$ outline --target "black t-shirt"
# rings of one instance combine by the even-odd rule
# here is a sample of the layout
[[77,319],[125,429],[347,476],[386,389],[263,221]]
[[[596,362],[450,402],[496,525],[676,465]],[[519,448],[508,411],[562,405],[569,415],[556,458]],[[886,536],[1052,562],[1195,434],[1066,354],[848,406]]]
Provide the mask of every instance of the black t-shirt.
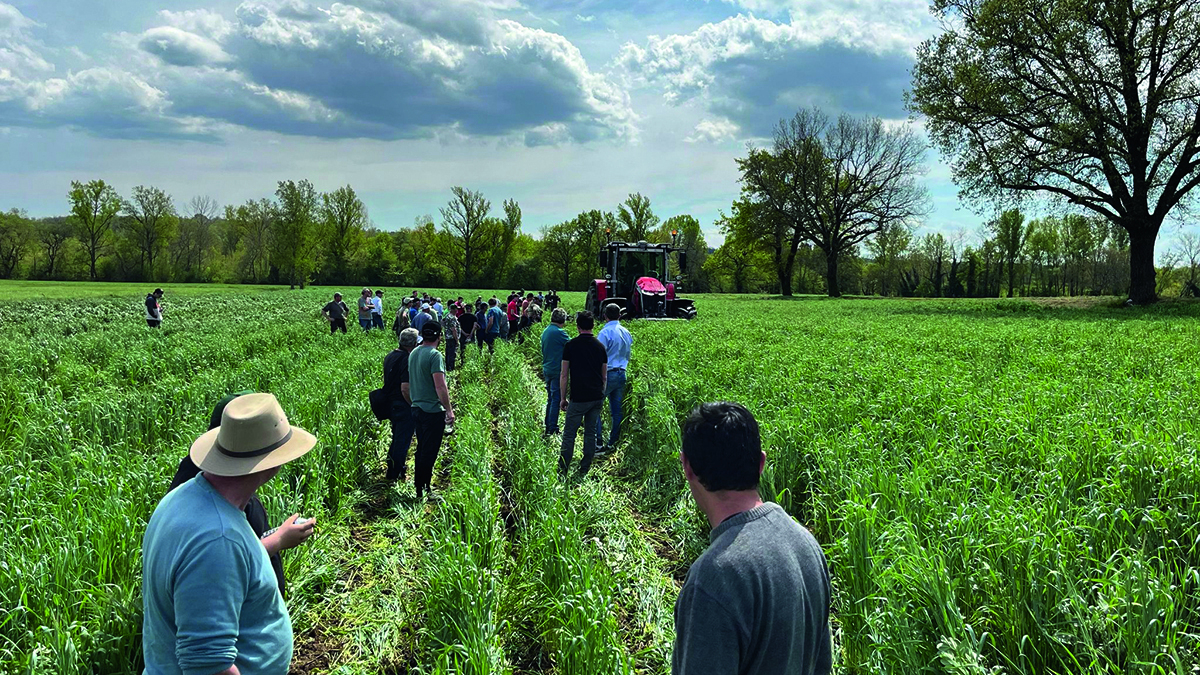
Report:
[[462,333],[466,334],[470,333],[475,324],[476,320],[475,315],[465,311],[458,319],[460,324],[460,329]]
[[342,301],[332,301],[323,308],[323,311],[329,314],[330,318],[334,319],[334,320],[343,318],[349,311],[348,306]]
[[408,360],[409,353],[398,348],[386,355],[383,364],[383,374],[384,384],[383,388],[393,402],[398,400],[402,401],[401,385],[410,381],[409,377]]
[[569,401],[588,402],[602,400],[604,396],[603,378],[607,364],[607,353],[603,345],[591,334],[574,337],[564,347],[562,360],[569,363],[570,392]]
[[555,293],[546,296],[546,306],[552,310],[556,308],[560,302],[560,297]]

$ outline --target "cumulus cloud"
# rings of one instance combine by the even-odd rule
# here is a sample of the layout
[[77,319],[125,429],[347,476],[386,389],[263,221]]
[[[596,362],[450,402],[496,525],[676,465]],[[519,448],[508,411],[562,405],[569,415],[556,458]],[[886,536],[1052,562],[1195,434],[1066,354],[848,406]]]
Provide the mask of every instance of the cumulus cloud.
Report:
[[740,14],[716,23],[705,24],[692,33],[650,37],[644,45],[625,44],[615,61],[635,82],[660,88],[666,101],[672,105],[695,104],[731,122],[750,136],[765,135],[780,118],[794,113],[799,108],[816,104],[834,110],[891,117],[903,117],[902,93],[908,82],[908,69],[912,62],[912,40],[901,32],[877,31],[848,17],[827,22],[793,19],[789,24]]
[[139,42],[139,48],[160,58],[167,64],[178,66],[193,66],[214,65],[226,62],[230,59],[217,42],[210,39],[173,26],[161,26],[145,31]]
[[695,127],[692,134],[684,139],[686,142],[693,143],[701,142],[714,143],[735,138],[739,130],[737,125],[726,119],[711,120],[707,119],[698,123]]
[[[385,139],[440,136],[448,133],[488,137],[512,137],[532,145],[633,137],[635,119],[626,90],[607,77],[591,70],[577,48],[562,36],[499,17],[495,12],[506,3],[475,0],[356,0],[323,6],[299,0],[246,0],[228,17],[205,10],[158,13],[163,24],[130,39],[140,51],[154,56],[122,64],[125,83],[141,82],[158,93],[152,106],[144,96],[124,108],[156,113],[186,134],[227,124],[278,132],[331,138],[354,137]],[[34,94],[63,85],[24,77],[21,81],[28,116],[41,116],[40,124],[57,120],[45,106],[32,105]],[[73,85],[82,94],[96,89]],[[8,86],[0,75],[0,93]]]

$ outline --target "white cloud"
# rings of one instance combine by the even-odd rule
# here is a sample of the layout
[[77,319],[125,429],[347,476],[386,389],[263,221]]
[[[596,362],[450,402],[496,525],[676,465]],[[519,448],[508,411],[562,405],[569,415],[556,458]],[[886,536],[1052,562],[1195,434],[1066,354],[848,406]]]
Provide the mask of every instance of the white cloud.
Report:
[[695,127],[692,134],[684,139],[686,142],[693,143],[701,142],[714,143],[734,138],[739,130],[738,126],[729,120],[723,119],[710,120],[706,119],[698,123]]
[[575,14],[575,20],[581,23],[591,23],[596,17],[592,15],[585,15]]
[[650,37],[643,45],[628,43],[623,46],[614,63],[633,83],[660,88],[668,105],[693,104],[734,123],[744,134],[763,135],[779,118],[794,113],[796,108],[817,105],[833,110],[898,118],[903,114],[902,93],[908,82],[908,70],[912,57],[912,35],[860,20],[853,15],[833,16],[819,15],[820,19],[796,18],[787,23],[743,15],[703,25],[691,33]]
[[141,49],[162,59],[165,63],[177,66],[191,66],[214,65],[224,63],[231,60],[218,43],[206,37],[172,26],[160,26],[144,32],[138,44]]
[[[107,102],[120,89],[129,99],[126,108],[142,111],[130,119],[144,121],[144,115],[158,114],[164,122],[151,125],[153,134],[172,127],[189,134],[230,124],[283,133],[333,138],[360,137],[387,139],[457,135],[513,139],[533,145],[635,137],[635,118],[627,92],[605,75],[592,71],[578,49],[565,37],[496,16],[496,11],[516,8],[515,3],[472,0],[356,0],[319,5],[296,0],[246,0],[228,17],[206,10],[157,13],[163,24],[123,40],[155,59],[135,55],[103,70],[110,75]],[[55,124],[55,92],[99,95],[101,89],[65,78],[54,81],[47,75],[54,67],[43,60],[43,75],[34,74],[33,55],[0,46],[0,100],[26,111],[17,119],[36,126]],[[33,24],[11,6],[0,3],[0,30],[26,35]],[[132,86],[136,81],[156,92],[153,105]],[[20,57],[29,62],[19,71],[4,64]],[[94,132],[105,134],[99,123],[112,121],[100,115]],[[80,117],[71,124],[92,128]],[[122,133],[132,133],[132,127],[121,124]]]

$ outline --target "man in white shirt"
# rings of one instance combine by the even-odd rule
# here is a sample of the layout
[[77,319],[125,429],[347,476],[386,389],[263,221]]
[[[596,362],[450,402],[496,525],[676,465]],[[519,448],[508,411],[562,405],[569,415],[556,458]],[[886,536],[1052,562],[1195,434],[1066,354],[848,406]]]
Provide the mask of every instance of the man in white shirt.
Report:
[[383,290],[375,290],[375,296],[372,300],[373,305],[372,314],[372,326],[381,330],[384,328],[383,315],[383,309],[382,300]]
[[619,322],[621,310],[617,304],[609,304],[604,309],[605,325],[596,336],[607,352],[607,382],[604,396],[608,400],[612,426],[607,444],[602,444],[603,432],[603,415],[598,416],[596,434],[597,452],[604,453],[611,451],[619,439],[622,416],[622,403],[626,379],[626,370],[630,359],[633,339],[631,333]]

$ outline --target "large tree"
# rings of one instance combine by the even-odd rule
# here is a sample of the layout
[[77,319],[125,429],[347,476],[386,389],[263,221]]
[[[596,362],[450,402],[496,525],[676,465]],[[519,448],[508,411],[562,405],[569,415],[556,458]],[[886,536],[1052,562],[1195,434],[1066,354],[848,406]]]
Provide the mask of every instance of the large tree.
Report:
[[277,214],[273,222],[271,241],[271,256],[285,281],[293,286],[299,285],[302,289],[319,264],[319,247],[320,241],[318,224],[320,200],[311,182],[304,180],[298,181],[279,181],[276,193],[278,200]]
[[240,255],[237,260],[237,269],[242,280],[258,283],[266,281],[270,271],[270,255],[271,241],[280,212],[274,202],[265,198],[258,200],[248,200],[245,204],[235,207],[227,206],[225,210],[225,245],[229,254],[241,250]]
[[15,209],[5,213],[0,211],[0,278],[13,278],[33,238],[32,228],[25,214]]
[[583,252],[583,243],[588,233],[580,225],[580,219],[578,218],[542,229],[542,253],[552,274],[561,274],[562,284],[559,288],[569,291],[572,270]]
[[487,219],[491,203],[479,192],[456,186],[452,188],[453,197],[447,205],[439,210],[442,216],[442,228],[447,246],[447,262],[456,275],[459,284],[469,288],[473,285],[482,267],[479,260],[484,257],[486,248],[497,243],[489,241],[486,235],[491,228],[487,227]]
[[[842,115],[834,123],[818,109],[800,110],[795,116],[776,125],[772,151],[751,149],[747,158],[738,160],[745,192],[773,216],[778,261],[786,263],[779,270],[784,295],[790,294],[790,275],[799,241],[809,241],[824,253],[826,264],[826,291],[832,297],[840,296],[837,265],[842,256],[854,252],[859,244],[892,223],[913,224],[928,210],[928,193],[918,179],[923,174],[925,145],[909,125],[887,126],[879,118]],[[788,241],[789,256],[783,257],[781,242]]]
[[97,262],[111,241],[113,231],[114,219],[122,208],[122,201],[116,190],[101,180],[94,180],[86,183],[72,181],[68,197],[71,203],[71,213],[78,237],[89,257],[89,272],[91,280],[97,280]]
[[950,161],[954,179],[967,199],[997,201],[1024,194],[1054,195],[1103,216],[1126,231],[1130,239],[1130,299],[1140,304],[1155,300],[1154,246],[1164,219],[1200,182],[1200,4],[1194,0],[934,0],[933,9],[945,19],[945,32],[918,47],[910,106],[927,117],[930,136]]
[[351,186],[347,185],[322,195],[320,217],[323,228],[327,258],[322,271],[322,277],[326,282],[339,283],[348,283],[351,278],[351,262],[365,241],[365,231],[369,224],[366,206],[358,197]]
[[34,224],[34,228],[45,259],[45,268],[39,273],[49,280],[62,273],[61,265],[74,229],[68,219],[61,217],[43,219]]
[[904,256],[912,242],[912,229],[901,223],[891,223],[866,242],[867,249],[872,256],[879,275],[880,294],[886,296],[897,290]]
[[127,217],[124,229],[125,235],[138,253],[143,279],[154,279],[156,258],[174,232],[178,219],[172,198],[164,191],[155,187],[138,186],[133,189],[131,198],[123,203],[123,212]]
[[631,193],[618,208],[616,217],[622,227],[620,234],[626,241],[635,242],[647,240],[651,231],[659,224],[659,218],[652,211],[649,198],[644,196],[640,193]]
[[1016,281],[1016,267],[1020,260],[1025,248],[1025,243],[1030,231],[1029,227],[1025,225],[1023,213],[1015,209],[1009,209],[1000,214],[998,218],[988,224],[999,248],[1008,271],[1008,298],[1014,297],[1014,293]]
[[[695,217],[687,214],[670,217],[663,223],[659,239],[664,242],[671,241],[684,250],[686,261],[686,268],[673,270],[685,277],[688,289],[692,292],[707,292],[709,284],[704,264],[708,256],[708,245],[704,238],[700,223]],[[673,268],[678,266],[672,263]]]

